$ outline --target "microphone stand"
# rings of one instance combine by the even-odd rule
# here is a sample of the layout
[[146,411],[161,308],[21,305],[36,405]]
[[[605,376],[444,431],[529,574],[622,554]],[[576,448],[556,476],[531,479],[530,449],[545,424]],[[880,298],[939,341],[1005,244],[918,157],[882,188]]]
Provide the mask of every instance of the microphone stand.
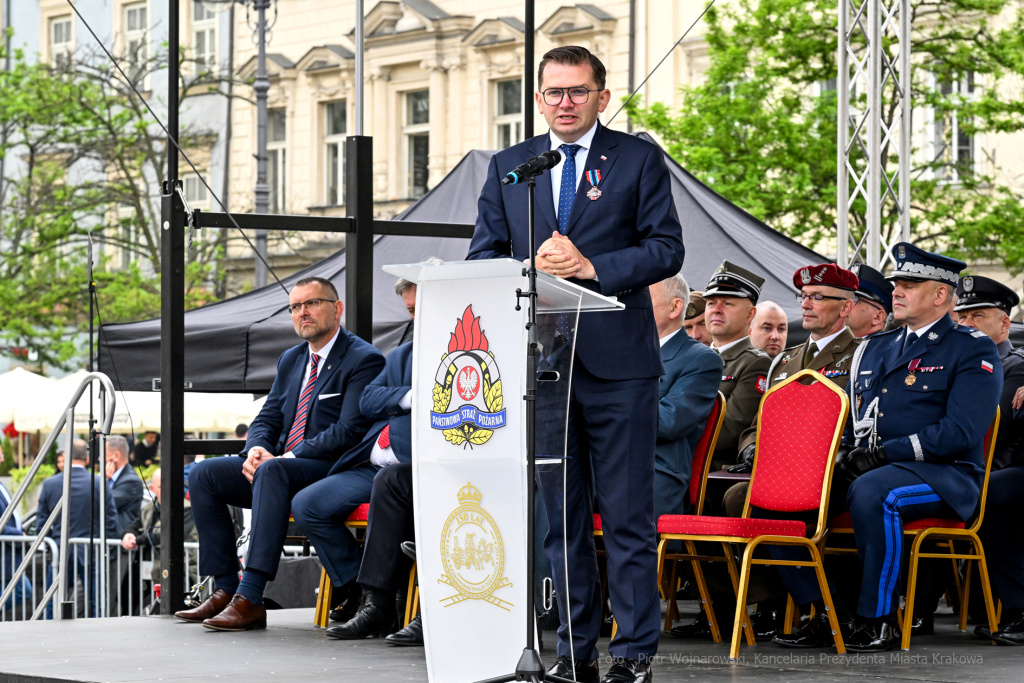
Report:
[[539,653],[535,648],[535,591],[534,550],[535,528],[534,524],[536,452],[535,435],[536,424],[537,362],[538,344],[536,326],[537,280],[535,230],[535,176],[531,175],[527,180],[528,210],[528,242],[530,246],[529,265],[522,272],[528,279],[528,290],[524,293],[520,288],[516,290],[517,301],[516,310],[522,310],[518,300],[528,299],[528,321],[526,325],[528,336],[526,392],[524,396],[526,412],[527,462],[528,479],[527,496],[527,558],[526,644],[513,673],[481,681],[477,683],[508,683],[513,681],[575,683],[570,679],[547,674]]

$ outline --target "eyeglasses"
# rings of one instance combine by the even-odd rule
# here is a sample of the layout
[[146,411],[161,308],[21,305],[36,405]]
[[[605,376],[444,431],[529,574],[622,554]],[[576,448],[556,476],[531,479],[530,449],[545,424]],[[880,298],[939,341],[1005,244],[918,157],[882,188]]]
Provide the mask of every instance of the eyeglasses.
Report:
[[831,296],[816,294],[807,294],[799,293],[795,295],[795,297],[798,304],[802,304],[806,300],[811,300],[814,302],[819,303],[826,300],[831,300],[844,301],[849,300],[843,297]]
[[288,305],[288,311],[293,314],[301,311],[304,306],[311,311],[318,310],[323,302],[328,302],[333,303],[339,301],[334,299],[323,299],[317,298],[302,302]]
[[573,88],[550,88],[542,91],[543,98],[546,104],[550,106],[558,106],[562,101],[567,93],[571,102],[575,104],[584,104],[588,101],[590,92],[600,92],[600,89],[590,90],[584,87],[575,87]]

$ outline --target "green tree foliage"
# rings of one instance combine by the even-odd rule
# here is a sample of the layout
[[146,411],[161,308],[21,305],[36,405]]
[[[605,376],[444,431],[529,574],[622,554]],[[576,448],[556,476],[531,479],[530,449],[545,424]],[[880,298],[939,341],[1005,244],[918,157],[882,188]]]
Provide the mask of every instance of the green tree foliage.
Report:
[[[38,351],[40,361],[61,366],[80,356],[80,332],[88,328],[88,249],[90,237],[94,247],[94,273],[103,323],[148,318],[159,314],[160,230],[160,181],[165,173],[168,149],[161,129],[112,63],[101,55],[90,55],[60,69],[29,61],[20,52],[13,55],[11,71],[0,72],[0,154],[5,160],[5,178],[0,203],[0,353],[27,347]],[[214,242],[197,233],[194,250],[188,253],[186,304],[192,307],[211,300],[217,261],[224,253],[223,235],[213,235]],[[183,83],[183,104],[191,95],[214,89],[217,81],[201,69],[194,79]],[[166,68],[166,50],[128,71],[141,84],[149,73]],[[183,148],[200,147],[211,140],[211,131],[183,130],[181,140]]]
[[[836,90],[838,30],[837,3],[823,0],[738,0],[711,8],[706,17],[710,67],[702,84],[682,87],[681,107],[676,111],[661,103],[629,105],[631,119],[660,136],[675,159],[721,194],[774,227],[811,245],[836,239],[837,97]],[[911,178],[912,222],[915,242],[973,259],[998,260],[1014,271],[1024,270],[1024,205],[986,149],[971,163],[957,154],[950,134],[941,135],[932,120],[956,121],[963,136],[1016,132],[1024,129],[1024,99],[1020,86],[1024,71],[1024,8],[1009,0],[912,0],[913,126],[919,132],[928,115],[927,146],[914,150]],[[864,232],[866,207],[862,201],[854,203],[850,228],[858,239]],[[899,230],[894,208],[883,215],[883,233],[890,240]],[[859,93],[857,106],[866,107],[866,93]],[[884,93],[891,103],[892,82]],[[885,156],[894,165],[894,149]],[[892,108],[883,112],[892,121]]]

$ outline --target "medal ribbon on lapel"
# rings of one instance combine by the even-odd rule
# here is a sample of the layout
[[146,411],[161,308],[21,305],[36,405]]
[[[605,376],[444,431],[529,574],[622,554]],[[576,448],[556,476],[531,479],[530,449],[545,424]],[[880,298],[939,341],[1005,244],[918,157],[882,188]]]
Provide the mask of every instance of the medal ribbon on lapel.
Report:
[[586,176],[592,187],[587,193],[588,198],[592,201],[595,201],[601,197],[602,193],[598,186],[601,181],[601,173],[600,169],[595,169],[586,172]]
[[916,380],[916,376],[915,373],[921,362],[921,358],[911,360],[908,366],[909,373],[904,381],[907,386],[911,386],[915,384]]

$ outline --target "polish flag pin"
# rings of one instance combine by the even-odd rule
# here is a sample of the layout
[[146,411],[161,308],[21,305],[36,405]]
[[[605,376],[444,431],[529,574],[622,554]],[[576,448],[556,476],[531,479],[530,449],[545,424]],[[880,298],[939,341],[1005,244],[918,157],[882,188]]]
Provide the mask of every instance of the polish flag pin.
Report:
[[607,160],[607,157],[603,155],[601,157],[602,160]]

